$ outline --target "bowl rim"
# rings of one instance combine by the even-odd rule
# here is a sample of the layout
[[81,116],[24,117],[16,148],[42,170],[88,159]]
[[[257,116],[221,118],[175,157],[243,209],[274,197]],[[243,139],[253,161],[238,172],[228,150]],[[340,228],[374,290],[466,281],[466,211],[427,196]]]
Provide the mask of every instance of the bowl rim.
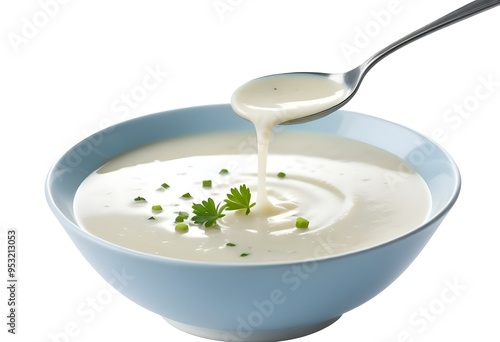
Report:
[[[135,258],[144,259],[153,262],[184,264],[207,267],[224,267],[228,268],[278,266],[285,266],[314,261],[321,262],[358,255],[380,249],[416,234],[428,228],[445,217],[455,203],[459,196],[462,182],[459,169],[452,157],[442,146],[418,132],[401,124],[381,118],[349,110],[338,110],[344,113],[361,117],[370,118],[410,132],[432,143],[449,161],[454,181],[452,195],[439,211],[429,218],[423,223],[404,234],[376,245],[339,254],[323,256],[297,260],[246,262],[241,263],[213,261],[199,261],[151,254],[124,247],[96,236],[86,231],[67,217],[59,208],[55,202],[51,186],[52,180],[57,169],[57,165],[63,161],[64,156],[82,142],[92,137],[92,135],[81,140],[63,153],[51,166],[46,177],[44,189],[47,202],[54,215],[64,220],[63,228],[67,230],[69,226],[71,231],[81,237],[105,248],[119,252]],[[99,131],[93,134],[98,134],[105,130],[138,121],[147,117],[165,115],[173,112],[205,108],[228,107],[229,103],[221,103],[178,108],[147,114],[118,123]]]

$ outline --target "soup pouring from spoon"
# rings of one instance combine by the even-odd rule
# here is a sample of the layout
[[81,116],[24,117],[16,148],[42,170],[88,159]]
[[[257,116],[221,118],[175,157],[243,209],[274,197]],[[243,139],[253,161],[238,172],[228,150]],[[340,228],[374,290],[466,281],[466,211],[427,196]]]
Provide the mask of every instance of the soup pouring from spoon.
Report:
[[375,54],[359,66],[347,72],[334,74],[310,72],[297,72],[271,75],[255,79],[244,84],[235,91],[231,99],[232,108],[239,115],[257,125],[261,125],[272,126],[280,124],[298,124],[321,118],[339,109],[352,99],[367,72],[383,58],[402,47],[429,34],[500,4],[500,0],[476,0],[428,24],[396,41]]

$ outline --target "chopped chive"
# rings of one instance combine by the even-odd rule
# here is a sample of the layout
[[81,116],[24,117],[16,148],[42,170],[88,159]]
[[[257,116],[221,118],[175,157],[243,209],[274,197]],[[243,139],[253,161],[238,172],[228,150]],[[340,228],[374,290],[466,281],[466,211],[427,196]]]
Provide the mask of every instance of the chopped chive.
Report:
[[192,197],[189,192],[184,194],[180,197],[183,198],[187,198],[185,199],[189,198],[193,198]]
[[167,183],[162,183],[161,186],[162,188],[166,189],[170,187]]
[[286,174],[283,172],[279,172],[277,175],[277,177],[282,178],[286,177]]
[[134,201],[138,202],[142,201],[146,201],[146,199],[144,197],[138,196],[135,198],[134,197]]
[[177,223],[175,226],[175,230],[181,232],[185,232],[189,230],[189,226],[187,224],[183,223]]
[[249,255],[249,253],[243,253],[239,255],[241,256],[239,257],[245,257]]
[[296,228],[303,229],[308,228],[309,222],[307,219],[300,217],[298,217],[295,224]]
[[189,213],[188,212],[180,211],[178,213],[178,217],[180,217],[184,219],[184,220],[188,218],[189,217]]
[[212,187],[212,181],[210,180],[203,180],[202,185],[204,188],[211,187]]
[[175,218],[175,222],[184,222],[184,220],[186,220],[189,216],[190,215],[186,212],[181,211],[177,214],[179,215]]
[[226,175],[230,172],[226,169],[221,169],[219,172],[220,175]]
[[151,216],[147,219],[150,220],[155,220],[157,219],[153,216]]
[[233,247],[237,245],[233,243],[232,243],[226,243],[226,246],[231,247]]
[[152,208],[153,211],[162,211],[163,209],[161,205],[153,205]]

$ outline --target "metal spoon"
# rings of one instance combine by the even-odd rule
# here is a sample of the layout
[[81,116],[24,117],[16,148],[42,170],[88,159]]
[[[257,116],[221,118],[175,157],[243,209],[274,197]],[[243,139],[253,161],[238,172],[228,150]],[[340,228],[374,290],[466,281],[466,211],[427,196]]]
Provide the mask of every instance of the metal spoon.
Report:
[[[359,66],[347,72],[334,74],[307,72],[299,72],[271,75],[253,80],[238,88],[233,95],[232,104],[236,112],[241,115],[245,111],[258,109],[264,111],[269,109],[277,112],[286,113],[277,124],[294,124],[303,123],[323,117],[339,109],[352,99],[367,72],[378,62],[393,52],[406,45],[440,29],[491,8],[500,4],[500,0],[476,0],[428,24],[396,41],[375,54]],[[318,89],[317,94],[311,94],[311,87],[315,87],[316,84]],[[304,77],[312,76],[308,83],[303,83]],[[281,87],[281,96],[277,91],[278,83]],[[335,89],[335,97],[331,94]],[[269,104],[277,103],[274,107]],[[317,103],[322,103],[319,107]]]

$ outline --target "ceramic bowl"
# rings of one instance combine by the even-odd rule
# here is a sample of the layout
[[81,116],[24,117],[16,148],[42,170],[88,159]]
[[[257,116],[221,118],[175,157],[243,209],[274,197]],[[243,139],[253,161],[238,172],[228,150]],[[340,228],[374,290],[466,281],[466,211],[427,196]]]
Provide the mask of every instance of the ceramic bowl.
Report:
[[297,262],[279,262],[244,264],[194,262],[146,254],[121,247],[91,235],[79,227],[74,218],[73,200],[80,183],[93,171],[114,157],[142,145],[179,136],[220,131],[253,131],[253,126],[236,115],[228,104],[180,109],[144,116],[112,126],[85,139],[66,152],[50,170],[46,183],[46,196],[51,209],[78,249],[99,274],[125,296],[145,308],[162,316],[172,325],[191,334],[212,339],[230,341],[274,341],[294,338],[315,332],[331,324],[343,314],[370,300],[395,280],[410,264],[426,244],[455,202],[460,191],[460,175],[455,163],[445,151],[427,138],[403,126],[366,115],[345,111],[302,125],[284,126],[284,130],[303,130],[338,135],[362,141],[384,149],[404,159],[416,169],[428,185],[432,198],[431,212],[427,221],[409,233],[374,247],[338,256],[325,257]]

